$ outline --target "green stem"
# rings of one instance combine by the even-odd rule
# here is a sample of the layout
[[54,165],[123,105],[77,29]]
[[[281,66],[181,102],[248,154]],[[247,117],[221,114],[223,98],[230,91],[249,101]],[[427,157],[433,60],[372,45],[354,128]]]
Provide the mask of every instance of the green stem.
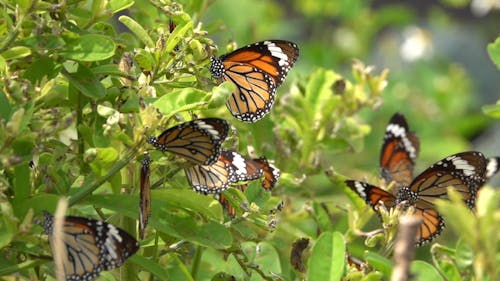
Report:
[[91,194],[91,193],[117,173],[131,161],[132,161],[138,152],[137,148],[133,147],[127,151],[125,157],[121,159],[111,166],[108,173],[87,186],[81,188],[72,195],[69,199],[69,207],[80,201],[87,196]]
[[198,245],[196,249],[196,250],[192,266],[191,271],[191,276],[196,280],[197,273],[198,273],[201,261],[202,251],[202,247]]

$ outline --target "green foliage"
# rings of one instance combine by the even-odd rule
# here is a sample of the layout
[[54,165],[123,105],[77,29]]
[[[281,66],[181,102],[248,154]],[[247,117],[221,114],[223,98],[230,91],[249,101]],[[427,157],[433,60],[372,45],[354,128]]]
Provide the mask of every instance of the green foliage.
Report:
[[[373,214],[343,183],[346,176],[353,177],[364,168],[374,171],[383,128],[393,111],[403,111],[422,140],[423,163],[440,152],[464,149],[468,144],[464,137],[472,135],[487,124],[482,117],[470,115],[472,83],[463,67],[440,60],[416,64],[412,70],[396,66],[388,70],[368,66],[352,57],[366,58],[378,33],[388,26],[400,26],[413,22],[416,16],[413,11],[403,6],[390,6],[375,10],[362,1],[294,1],[290,6],[301,19],[285,21],[289,14],[276,2],[234,1],[193,1],[183,4],[160,0],[66,1],[59,3],[27,0],[4,2],[0,24],[0,230],[0,277],[37,280],[54,278],[53,264],[46,236],[37,223],[43,210],[54,211],[60,197],[69,197],[68,214],[102,218],[135,235],[138,216],[139,170],[143,152],[150,151],[152,160],[152,212],[146,235],[137,254],[131,257],[121,269],[102,273],[102,279],[217,280],[312,280],[388,280],[392,270],[391,249],[398,214],[383,214],[383,231],[363,232],[380,226],[371,225]],[[251,183],[245,192],[230,188],[224,194],[236,209],[236,218],[229,219],[216,199],[192,192],[182,171],[185,161],[170,154],[153,151],[144,138],[195,116],[216,116],[230,121],[234,132],[223,146],[241,151],[253,149],[256,155],[273,159],[283,174],[273,192],[264,191],[258,183]],[[244,124],[233,119],[224,105],[233,90],[231,83],[215,84],[208,70],[209,57],[216,54],[217,47],[210,37],[222,44],[231,39],[241,44],[271,38],[299,38],[296,27],[307,28],[322,39],[300,42],[301,57],[284,84],[278,90],[278,96],[270,116],[255,124]],[[426,247],[411,267],[418,280],[440,279],[459,280],[464,273],[479,280],[498,280],[495,263],[498,259],[498,191],[484,188],[480,196],[476,216],[458,202],[440,202],[439,207],[449,226],[463,238],[453,249],[436,243],[430,256]],[[301,237],[308,237],[312,244],[301,255],[306,272],[298,272],[290,263],[291,244]],[[363,259],[367,266],[361,270],[346,264],[345,255],[352,254]],[[482,107],[486,114],[499,119],[499,103]],[[492,60],[498,65],[498,39],[487,47]],[[338,18],[338,29],[322,22],[332,17]],[[253,11],[234,18],[234,9]],[[230,43],[227,48],[220,44],[221,53],[236,47]],[[170,31],[169,19],[177,25]],[[248,33],[249,21],[255,27]],[[124,9],[130,14],[117,16]]]

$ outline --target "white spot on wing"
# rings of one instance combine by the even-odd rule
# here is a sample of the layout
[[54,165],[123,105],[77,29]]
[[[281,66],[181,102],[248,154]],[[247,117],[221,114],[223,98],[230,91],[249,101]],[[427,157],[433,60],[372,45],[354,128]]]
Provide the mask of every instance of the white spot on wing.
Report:
[[498,159],[496,158],[490,158],[486,169],[486,178],[490,178],[491,177],[498,171],[499,167]]
[[359,195],[364,199],[368,198],[367,197],[365,190],[365,188],[364,184],[358,181],[354,181],[354,186]]
[[469,162],[457,156],[451,156],[446,159],[448,160],[449,162],[450,160],[457,170],[461,170],[466,176],[473,176],[475,173],[475,167],[469,164]]
[[245,160],[242,155],[241,155],[237,153],[233,153],[233,159],[232,163],[236,168],[236,174],[239,175],[245,175],[247,171],[246,167],[247,168]]
[[195,125],[199,127],[199,128],[207,130],[214,138],[214,139],[218,140],[220,139],[218,131],[214,129],[214,127],[208,124],[201,120],[197,120],[195,123],[197,124]]
[[105,246],[108,251],[109,255],[111,256],[113,260],[116,260],[118,257],[116,250],[116,240],[119,244],[122,240],[122,238],[119,234],[118,229],[114,226],[110,224],[108,224],[107,238],[106,239]]
[[289,64],[288,60],[288,56],[284,53],[282,49],[274,44],[274,43],[269,41],[265,41],[264,44],[267,45],[268,50],[271,52],[271,55],[277,58],[279,58],[278,64],[281,66],[287,65]]

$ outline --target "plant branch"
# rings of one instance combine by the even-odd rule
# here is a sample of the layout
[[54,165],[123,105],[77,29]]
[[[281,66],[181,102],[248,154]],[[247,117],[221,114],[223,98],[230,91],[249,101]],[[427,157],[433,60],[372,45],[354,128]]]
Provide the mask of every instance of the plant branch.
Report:
[[414,257],[417,230],[421,223],[421,218],[414,216],[402,216],[399,220],[399,226],[397,239],[395,244],[394,253],[394,257],[395,265],[393,269],[392,274],[391,281],[405,281],[409,280],[410,272],[410,264]]

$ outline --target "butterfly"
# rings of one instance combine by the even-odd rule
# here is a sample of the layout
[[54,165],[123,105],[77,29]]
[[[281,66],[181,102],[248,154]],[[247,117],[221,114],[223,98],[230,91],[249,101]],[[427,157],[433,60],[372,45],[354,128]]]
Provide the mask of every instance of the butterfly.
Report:
[[148,137],[147,142],[151,144],[156,148],[162,151],[168,151],[179,155],[196,164],[207,165],[212,165],[217,161],[220,155],[221,145],[227,136],[229,129],[229,124],[224,120],[216,118],[206,118],[202,119],[198,119],[183,123],[179,125],[169,128],[157,137]]
[[274,187],[281,175],[280,170],[270,163],[269,162],[265,157],[262,157],[258,158],[252,160],[256,162],[257,162],[260,167],[262,168],[263,172],[263,176],[262,187],[267,190],[270,190],[274,188]]
[[263,174],[263,170],[257,162],[236,152],[227,150],[222,150],[220,155],[218,161],[211,165],[195,165],[184,169],[189,183],[195,191],[206,194],[210,194],[219,193],[227,189],[231,184],[244,181],[250,181],[260,178]]
[[415,178],[409,185],[400,187],[396,195],[394,195],[382,189],[364,182],[352,180],[345,181],[346,184],[363,199],[379,214],[378,206],[382,202],[387,208],[392,208],[400,204],[404,207],[414,206],[416,216],[421,217],[423,221],[418,230],[417,237],[417,246],[420,246],[430,241],[439,235],[445,226],[443,219],[435,208],[434,203],[435,199],[448,199],[447,188],[452,187],[461,194],[466,204],[471,210],[474,206],[478,189],[487,181],[487,167],[489,160],[482,153],[473,151],[455,154],[447,157],[439,161],[427,169]]
[[[255,158],[251,160],[256,163],[262,169],[263,173],[263,179],[261,185],[265,190],[269,190],[273,189],[278,180],[280,176],[280,170],[273,165],[269,163],[269,162],[264,156],[259,158]],[[236,210],[233,205],[232,205],[224,194],[220,193],[215,195],[215,197],[223,207],[231,218],[234,218],[236,214]],[[236,188],[244,192],[248,186],[248,184],[240,184],[233,187]]]
[[[138,242],[127,232],[111,224],[98,220],[87,218],[71,216],[67,216],[64,220],[62,238],[64,246],[63,249],[63,262],[64,272],[66,280],[91,280],[97,277],[101,271],[109,270],[121,266],[127,258],[134,254],[139,248]],[[42,223],[44,231],[48,234],[53,253],[54,251],[54,234],[53,234],[55,219],[50,213],[44,211],[44,219]]]
[[413,178],[413,171],[415,163],[419,150],[419,141],[417,137],[414,133],[409,131],[409,128],[405,118],[402,114],[397,113],[392,116],[387,126],[382,146],[380,158],[380,167],[382,178],[385,180],[386,184],[395,183],[396,187],[407,186],[410,184]]
[[149,154],[146,154],[142,161],[141,165],[140,176],[140,191],[139,214],[139,236],[142,240],[144,237],[145,229],[148,223],[151,212],[151,202],[150,179],[150,161]]
[[276,90],[282,83],[287,74],[296,61],[299,55],[299,50],[296,44],[288,41],[280,40],[268,40],[251,44],[219,57],[211,57],[211,73],[214,78],[232,82],[236,86],[236,90],[229,99],[226,104],[232,115],[236,118],[244,122],[251,123],[258,121],[268,114],[275,100]]

